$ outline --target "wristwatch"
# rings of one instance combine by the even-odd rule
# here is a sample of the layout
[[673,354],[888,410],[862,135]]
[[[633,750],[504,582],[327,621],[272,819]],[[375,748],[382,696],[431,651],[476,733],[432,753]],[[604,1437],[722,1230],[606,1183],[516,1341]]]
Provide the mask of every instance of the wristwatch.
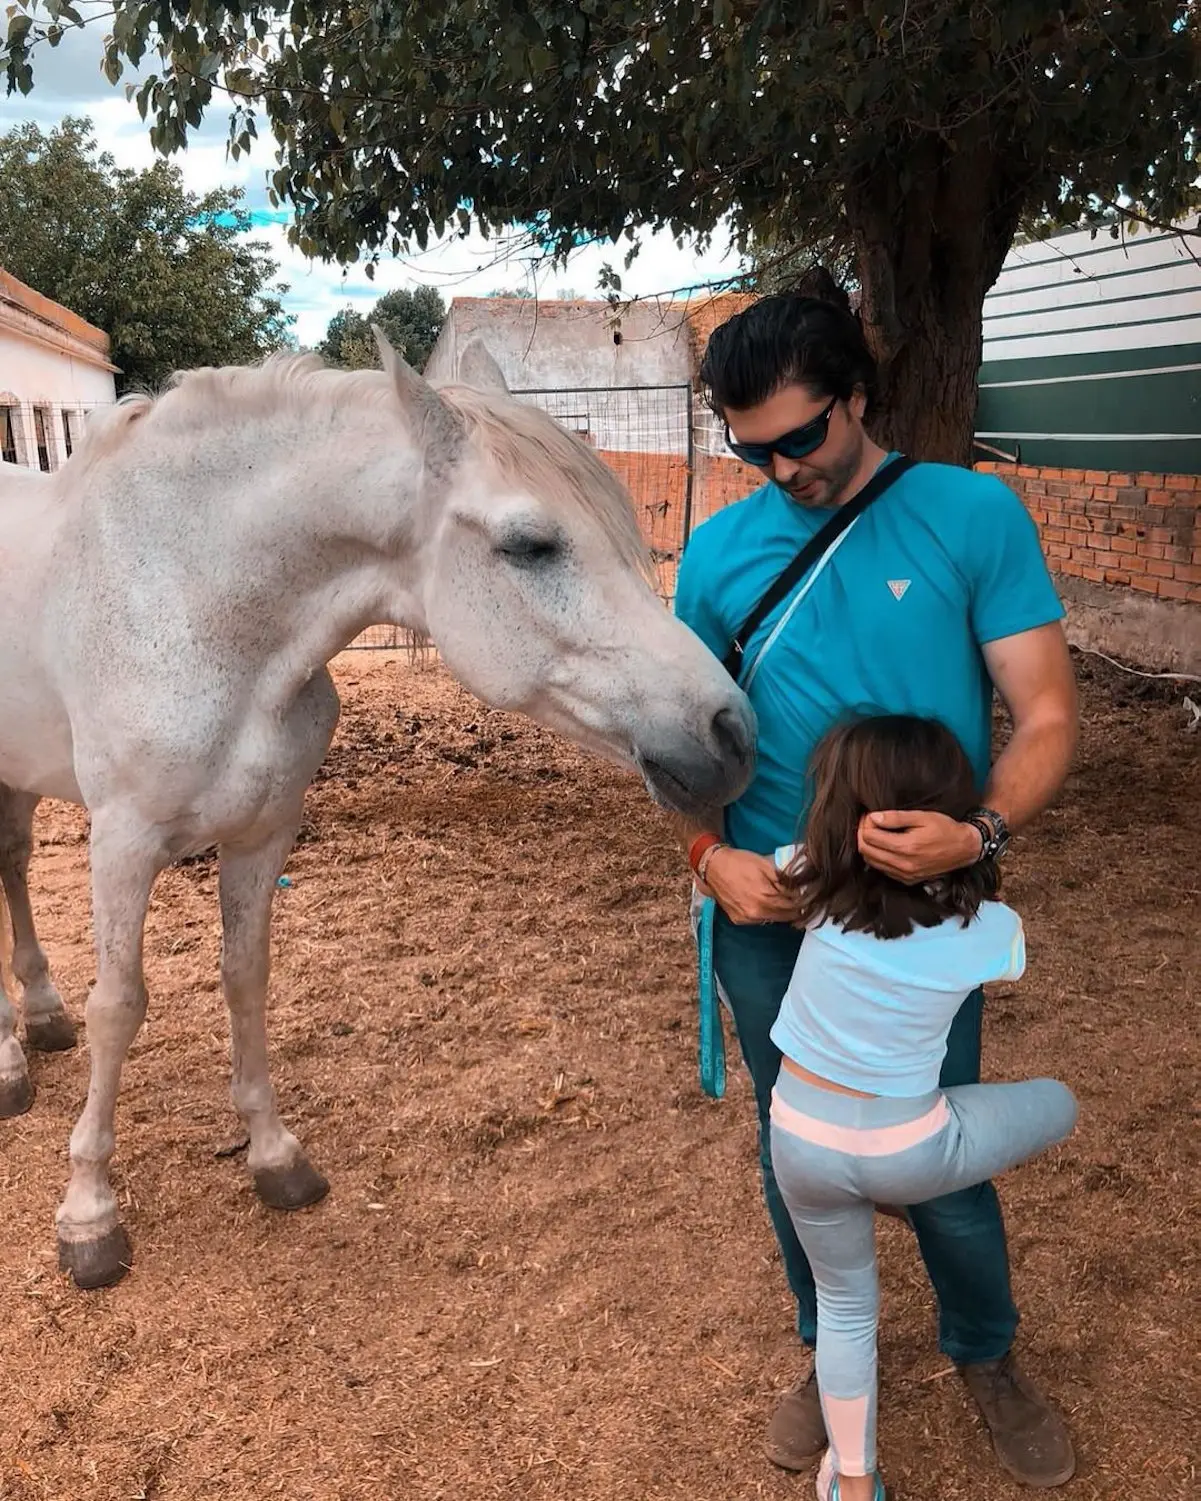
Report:
[[963,821],[969,823],[980,833],[982,844],[981,850],[977,860],[988,859],[1000,859],[1007,851],[1010,841],[1010,832],[1004,817],[994,810],[986,807],[978,807],[970,812]]

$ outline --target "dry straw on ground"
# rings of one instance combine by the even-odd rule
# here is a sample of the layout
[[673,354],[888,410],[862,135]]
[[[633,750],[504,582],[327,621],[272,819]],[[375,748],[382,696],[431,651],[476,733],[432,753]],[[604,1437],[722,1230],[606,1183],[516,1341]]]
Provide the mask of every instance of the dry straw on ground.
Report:
[[[481,709],[441,673],[363,654],[337,663],[347,710],[276,909],[272,1034],[275,1072],[286,1115],[334,1186],[323,1205],[290,1218],[261,1208],[250,1191],[227,1098],[227,1029],[216,976],[215,867],[199,860],[165,874],[147,928],[152,1013],[125,1073],[116,1174],[137,1263],[120,1288],[86,1297],[66,1287],[54,1268],[53,1212],[65,1182],[65,1142],[85,1089],[85,1053],[33,1058],[38,1099],[31,1114],[0,1126],[0,1495],[7,1501],[325,1501],[544,1501],[734,1501],[809,1497],[812,1480],[770,1470],[757,1447],[773,1399],[797,1368],[788,1299],[757,1189],[750,1094],[740,1070],[724,1103],[707,1102],[696,1085],[693,977],[680,858],[636,784],[521,723]],[[1028,919],[1031,969],[1022,984],[992,993],[985,1022],[988,1076],[1059,1072],[1081,1095],[1082,1127],[1069,1145],[1003,1181],[1027,1363],[1066,1408],[1080,1445],[1077,1501],[1189,1495],[1196,1462],[1198,1245],[1196,1127],[1199,871],[1198,738],[1184,734],[1178,694],[1083,661],[1085,741],[1066,797],[1012,853],[1008,893]],[[882,1449],[896,1501],[997,1501],[1020,1494],[993,1465],[981,1427],[935,1346],[927,1285],[906,1231],[883,1222]],[[44,809],[34,872],[39,916],[59,979],[76,1015],[91,977],[83,817],[58,806]]]

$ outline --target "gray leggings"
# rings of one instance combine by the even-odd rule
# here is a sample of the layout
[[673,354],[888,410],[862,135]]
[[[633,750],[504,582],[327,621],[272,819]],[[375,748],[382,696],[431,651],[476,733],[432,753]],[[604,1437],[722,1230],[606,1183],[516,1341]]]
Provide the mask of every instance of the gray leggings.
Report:
[[817,1377],[827,1432],[839,1474],[864,1475],[875,1472],[877,1277],[874,1236],[874,1204],[905,1206],[982,1183],[1069,1136],[1078,1112],[1073,1094],[1057,1080],[1038,1079],[1020,1083],[964,1085],[910,1099],[857,1098],[818,1088],[781,1069],[771,1103],[771,1150],[774,1173],[814,1276],[817,1292]]

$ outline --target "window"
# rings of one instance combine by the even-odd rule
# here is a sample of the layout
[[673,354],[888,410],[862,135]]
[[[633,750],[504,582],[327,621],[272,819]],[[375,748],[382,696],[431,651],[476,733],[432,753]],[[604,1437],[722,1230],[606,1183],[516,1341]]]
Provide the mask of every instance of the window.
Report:
[[50,427],[47,410],[36,406],[33,410],[36,442],[39,468],[44,472],[49,472],[51,468]]
[[73,433],[72,428],[73,416],[65,407],[61,413],[65,455],[69,459],[73,451]]
[[19,460],[17,441],[16,412],[14,408],[8,406],[0,407],[0,458],[5,463],[17,464]]

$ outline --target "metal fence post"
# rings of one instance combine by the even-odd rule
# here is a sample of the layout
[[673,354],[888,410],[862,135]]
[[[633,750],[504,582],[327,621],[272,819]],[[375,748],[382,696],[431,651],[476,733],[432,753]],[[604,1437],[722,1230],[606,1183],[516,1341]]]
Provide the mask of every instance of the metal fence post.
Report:
[[685,389],[686,465],[685,492],[681,546],[681,553],[689,541],[692,523],[695,451],[695,442],[692,400],[692,388],[690,384]]

